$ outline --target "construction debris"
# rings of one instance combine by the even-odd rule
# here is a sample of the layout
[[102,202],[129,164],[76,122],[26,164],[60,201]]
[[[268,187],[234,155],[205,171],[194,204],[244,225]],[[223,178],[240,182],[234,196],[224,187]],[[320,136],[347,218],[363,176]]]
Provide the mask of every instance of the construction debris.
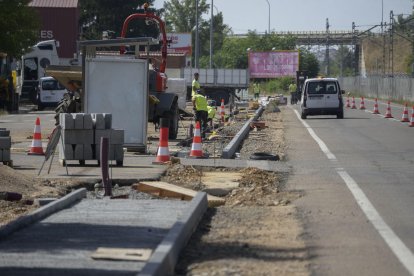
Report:
[[[185,188],[179,186],[164,182],[160,182],[156,181],[157,182],[141,182],[137,184],[132,185],[132,188],[137,190],[141,192],[149,193],[160,197],[177,198],[183,200],[190,200],[197,195],[197,191]],[[221,198],[209,195],[207,197],[209,207],[213,207],[220,206],[225,204],[225,200]]]

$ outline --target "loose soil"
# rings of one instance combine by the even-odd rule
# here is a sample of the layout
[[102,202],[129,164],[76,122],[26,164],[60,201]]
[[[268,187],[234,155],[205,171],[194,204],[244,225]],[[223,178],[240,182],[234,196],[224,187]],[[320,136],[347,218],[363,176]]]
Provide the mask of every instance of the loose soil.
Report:
[[[224,206],[209,209],[181,255],[175,271],[176,275],[309,275],[309,254],[302,238],[303,229],[297,217],[297,210],[291,203],[303,194],[296,191],[287,191],[284,186],[288,175],[278,172],[263,171],[256,168],[245,168],[237,170],[241,175],[238,186],[225,196],[226,202]],[[286,156],[286,148],[283,133],[283,117],[278,108],[268,108],[272,111],[264,113],[261,120],[265,122],[267,127],[249,134],[240,151],[240,158],[247,159],[255,152],[266,152],[279,155],[280,159],[284,160]],[[205,186],[202,181],[204,172],[212,172],[216,171],[220,173],[232,170],[223,168],[213,168],[186,166],[175,163],[170,166],[162,180],[196,190],[203,190]],[[212,148],[203,144],[203,149],[208,150]],[[224,134],[217,135],[228,136],[229,130]]]

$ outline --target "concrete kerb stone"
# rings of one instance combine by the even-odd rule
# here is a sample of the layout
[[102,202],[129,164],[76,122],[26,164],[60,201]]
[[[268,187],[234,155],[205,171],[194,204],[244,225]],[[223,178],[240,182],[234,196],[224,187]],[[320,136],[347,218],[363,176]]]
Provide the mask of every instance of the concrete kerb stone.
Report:
[[250,130],[250,126],[251,122],[255,121],[260,117],[264,110],[264,109],[263,105],[255,112],[255,116],[251,118],[245,123],[241,129],[234,137],[230,142],[223,150],[221,157],[221,158],[226,159],[231,159],[234,155],[241,142],[243,141]]
[[12,233],[25,227],[41,220],[56,212],[57,212],[69,206],[75,202],[81,199],[86,197],[86,192],[87,192],[85,188],[81,188],[65,196],[42,207],[27,215],[21,217],[16,220],[9,223],[1,227],[0,228],[0,240],[3,239]]
[[179,255],[182,249],[184,248],[208,207],[207,196],[205,192],[198,192],[191,202],[189,206],[183,214],[181,218],[179,218],[162,241],[157,247],[149,260],[139,274],[147,276],[152,275],[173,275],[175,266],[178,260]]

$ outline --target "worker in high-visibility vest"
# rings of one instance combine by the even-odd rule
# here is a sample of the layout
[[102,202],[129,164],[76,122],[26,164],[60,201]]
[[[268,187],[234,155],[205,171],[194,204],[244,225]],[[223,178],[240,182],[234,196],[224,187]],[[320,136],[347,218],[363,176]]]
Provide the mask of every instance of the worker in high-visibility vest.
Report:
[[211,123],[210,124],[210,126],[213,126],[213,121],[215,117],[216,113],[216,107],[210,106],[213,104],[209,104],[207,108],[208,108],[208,113],[207,122]]
[[194,73],[194,78],[192,82],[192,96],[193,98],[196,94],[196,91],[201,89],[201,87],[199,81],[198,82],[199,77],[199,73],[195,72],[197,73]]
[[200,122],[202,137],[205,137],[205,131],[207,127],[208,110],[208,106],[206,97],[202,94],[201,90],[196,90],[196,94],[192,97],[193,109],[195,112],[195,120]]
[[260,87],[259,83],[254,83],[253,86],[254,95],[254,99],[258,99],[260,94]]

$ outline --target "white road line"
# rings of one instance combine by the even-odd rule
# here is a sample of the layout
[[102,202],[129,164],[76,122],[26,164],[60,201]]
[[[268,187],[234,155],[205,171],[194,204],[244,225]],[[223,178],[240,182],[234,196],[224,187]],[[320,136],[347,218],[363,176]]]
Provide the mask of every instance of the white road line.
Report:
[[[411,251],[401,240],[395,233],[386,223],[362,190],[352,177],[343,168],[337,167],[336,170],[338,174],[343,180],[354,197],[363,212],[387,244],[397,258],[408,271],[412,275],[414,275],[414,255]],[[324,142],[320,139],[309,125],[305,121],[301,119],[298,111],[292,108],[299,120],[306,128],[312,137],[317,143],[330,161],[337,161],[336,157],[331,152]]]
[[300,116],[297,110],[293,109],[296,114],[308,131],[312,137],[318,144],[329,160],[337,161],[335,160],[337,160],[334,154],[332,154],[324,142],[320,139],[309,125],[304,121],[300,119]]

